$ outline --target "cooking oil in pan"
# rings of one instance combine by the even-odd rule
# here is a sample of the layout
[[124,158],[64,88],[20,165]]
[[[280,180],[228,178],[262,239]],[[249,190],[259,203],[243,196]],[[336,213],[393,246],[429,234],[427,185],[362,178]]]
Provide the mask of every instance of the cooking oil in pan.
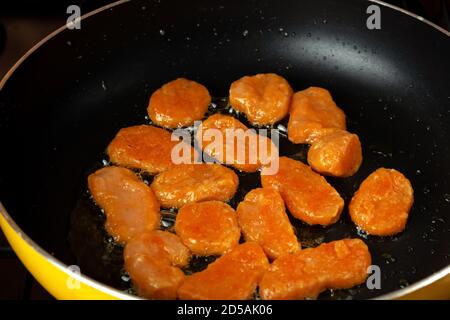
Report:
[[[82,273],[111,286],[128,293],[135,294],[130,278],[124,269],[123,252],[123,247],[115,243],[104,228],[105,216],[99,207],[95,205],[85,187],[85,191],[81,196],[71,215],[71,221],[69,237],[69,243]],[[359,235],[344,213],[339,222],[328,228],[307,225],[289,215],[291,222],[294,227],[298,238],[303,248],[316,247],[322,243],[347,237],[354,237]],[[272,128],[279,134],[279,143],[280,156],[287,156],[306,163],[308,145],[294,145],[287,138],[287,118]],[[239,178],[239,186],[235,195],[228,203],[235,209],[249,191],[260,186],[260,172],[250,173],[235,171]],[[205,117],[218,113],[232,115],[248,127],[252,127],[248,122],[243,114],[232,109],[227,98],[214,98]],[[188,275],[203,270],[218,257],[213,256],[201,257],[194,256],[189,265],[182,270]],[[351,179],[343,180],[329,179],[346,201],[350,198],[357,186],[356,182]],[[319,297],[326,299],[350,299],[360,291],[360,286],[347,290],[338,290],[325,292]],[[176,209],[161,209],[161,229],[172,232],[177,213]],[[88,175],[101,167],[110,165],[107,157],[98,161],[84,176],[84,186]],[[145,183],[149,185],[153,179],[151,175],[136,171]],[[194,127],[190,127],[188,131],[194,142]],[[147,116],[142,123],[151,124]],[[255,291],[254,298],[259,300],[259,294]],[[353,232],[348,232],[350,224]]]

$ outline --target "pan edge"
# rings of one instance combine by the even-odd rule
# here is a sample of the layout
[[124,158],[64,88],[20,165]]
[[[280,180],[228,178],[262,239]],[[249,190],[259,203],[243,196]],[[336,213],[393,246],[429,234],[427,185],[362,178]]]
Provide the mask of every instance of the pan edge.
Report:
[[[440,270],[412,284],[405,288],[401,289],[373,298],[374,299],[399,299],[419,290],[431,286],[438,281],[450,275],[450,264]],[[37,252],[47,259],[51,263],[63,271],[69,274],[67,270],[68,266],[51,255],[25,234],[8,213],[0,201],[0,214],[20,237],[31,247]],[[0,92],[6,83],[12,75],[27,58],[49,40],[67,28],[67,26],[63,25],[48,35],[37,43],[22,56],[7,72],[0,81]],[[126,299],[139,299],[139,298],[108,286],[84,275],[79,275],[79,280],[98,289]],[[407,15],[423,23],[425,23],[449,37],[450,33],[432,22],[427,20],[420,16],[398,7],[379,0],[368,0],[373,3],[378,4]],[[132,0],[120,0],[84,14],[80,19],[82,20],[106,10],[131,1]]]

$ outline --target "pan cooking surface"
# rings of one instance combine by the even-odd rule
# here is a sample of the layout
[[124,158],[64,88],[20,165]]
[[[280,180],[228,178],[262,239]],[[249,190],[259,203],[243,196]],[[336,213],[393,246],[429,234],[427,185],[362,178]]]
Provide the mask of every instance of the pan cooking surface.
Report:
[[[380,166],[398,169],[409,178],[415,191],[415,201],[405,231],[392,238],[366,237],[358,232],[350,220],[346,209],[337,223],[327,228],[307,226],[292,219],[303,246],[314,246],[320,243],[347,237],[362,237],[369,247],[375,264],[381,267],[381,290],[368,290],[364,285],[349,290],[326,292],[320,298],[369,298],[379,296],[420,280],[450,264],[450,153],[448,140],[450,125],[449,61],[450,47],[448,37],[429,26],[391,9],[381,7],[382,29],[369,31],[365,25],[368,2],[360,0],[338,2],[329,0],[311,1],[289,1],[283,6],[271,1],[228,2],[204,1],[195,6],[183,3],[174,11],[171,2],[136,1],[119,5],[83,20],[81,30],[61,32],[27,58],[13,74],[0,92],[0,141],[2,148],[0,179],[0,199],[14,220],[37,243],[65,263],[79,265],[82,273],[120,289],[129,290],[130,284],[122,270],[122,252],[108,238],[103,229],[104,217],[86,193],[86,175],[103,165],[103,151],[120,128],[144,123],[149,95],[164,83],[182,76],[195,80],[205,85],[214,97],[226,97],[230,83],[244,75],[273,72],[284,76],[296,91],[315,85],[329,89],[336,102],[346,113],[348,130],[359,135],[363,148],[363,163],[357,174],[349,179],[327,179],[347,202],[367,175]],[[240,174],[240,190],[232,203],[233,208],[250,189],[259,185],[259,174]],[[294,146],[280,135],[280,153],[304,161],[308,149],[304,146]],[[207,264],[199,258],[192,269],[200,270]]]
[[[322,243],[345,238],[361,238],[368,244],[372,254],[373,264],[383,266],[384,271],[388,265],[392,265],[392,271],[388,274],[384,274],[384,281],[394,276],[397,281],[392,281],[393,288],[401,288],[406,286],[417,271],[415,265],[400,272],[396,271],[397,253],[396,249],[388,249],[387,244],[394,242],[398,242],[402,235],[381,238],[367,235],[356,227],[348,215],[347,205],[360,183],[369,173],[366,168],[370,167],[391,166],[389,160],[394,154],[379,150],[374,146],[364,151],[364,162],[370,162],[363,165],[357,174],[348,178],[337,178],[325,177],[336,188],[345,201],[346,207],[337,223],[327,227],[307,225],[289,214],[290,219],[303,248],[314,247]],[[122,247],[114,243],[112,237],[108,235],[104,228],[105,216],[100,208],[95,206],[86,187],[71,215],[71,222],[69,234],[69,241],[71,248],[80,264],[87,274],[112,286],[128,292],[135,294],[130,279],[123,268]],[[286,134],[288,117],[274,126],[280,138],[280,156],[286,156],[306,163],[308,145],[297,145],[290,142]],[[233,169],[239,177],[239,187],[235,195],[228,203],[235,209],[249,191],[261,187],[260,172],[246,173]],[[319,298],[328,299],[347,299],[372,297],[373,293],[364,284],[345,290],[333,290],[322,293]],[[232,114],[248,127],[252,127],[242,113],[236,112],[230,107],[227,98],[214,98],[205,118],[215,113]],[[214,261],[216,257],[194,257],[189,266],[183,270],[187,274],[200,271],[206,268],[208,264]],[[177,210],[173,209],[169,210],[163,209],[161,223],[163,229],[173,231],[173,226],[176,218]],[[87,176],[103,166],[110,165],[106,154],[85,173],[86,181]],[[357,132],[358,120],[347,119],[350,131]],[[136,171],[147,184],[151,183],[153,177],[141,172]],[[144,115],[139,124],[153,124]],[[413,254],[415,249],[412,245],[402,249],[409,253]],[[192,142],[194,138],[194,131],[190,129]],[[410,231],[408,226],[405,233]]]

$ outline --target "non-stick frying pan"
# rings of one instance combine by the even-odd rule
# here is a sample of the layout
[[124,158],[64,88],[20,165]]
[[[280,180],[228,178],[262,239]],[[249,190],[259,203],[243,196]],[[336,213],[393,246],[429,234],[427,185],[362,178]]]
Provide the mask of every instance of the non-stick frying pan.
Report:
[[[85,176],[103,164],[105,148],[120,128],[149,122],[145,117],[149,94],[164,83],[180,76],[191,78],[205,84],[214,97],[226,97],[230,83],[244,75],[273,72],[283,75],[297,91],[312,85],[326,87],[347,115],[349,130],[359,134],[364,150],[364,161],[358,173],[349,179],[328,179],[348,202],[362,180],[375,169],[382,166],[399,169],[410,179],[415,190],[415,202],[405,231],[394,237],[366,237],[358,232],[345,211],[339,222],[327,228],[311,227],[293,220],[299,236],[306,246],[347,237],[363,237],[371,250],[373,262],[381,268],[381,290],[370,290],[364,285],[352,289],[323,293],[320,298],[394,298],[401,297],[437,281],[441,288],[426,291],[427,297],[449,294],[450,252],[450,47],[449,34],[425,21],[379,2],[318,0],[314,1],[200,1],[122,1],[87,15],[81,22],[81,30],[60,29],[42,41],[21,59],[0,83],[0,197],[2,204],[0,222],[11,244],[27,267],[52,294],[60,298],[126,298],[130,296],[117,290],[129,290],[130,284],[122,270],[121,249],[112,244],[102,227],[104,217],[88,197]],[[381,29],[367,29],[367,6],[376,4],[381,10]],[[303,159],[306,146],[295,146],[282,139],[281,154]],[[260,183],[256,175],[241,176],[240,196]],[[67,277],[69,265],[77,265],[84,276]],[[192,267],[194,271],[204,267],[205,261],[197,259]]]

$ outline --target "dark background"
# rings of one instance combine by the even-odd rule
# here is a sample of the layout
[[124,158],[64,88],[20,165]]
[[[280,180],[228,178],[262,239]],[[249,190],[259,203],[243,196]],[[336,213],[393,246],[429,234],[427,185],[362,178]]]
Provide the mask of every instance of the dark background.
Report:
[[[83,14],[112,2],[104,0],[98,1],[94,0],[70,1],[38,1],[6,0],[0,2],[0,78],[2,78],[9,68],[29,49],[46,35],[65,24],[67,17],[66,10],[69,5],[74,4],[79,5]],[[51,299],[50,295],[38,284],[22,265],[8,245],[8,244],[0,230],[0,272],[2,276],[0,280],[0,299]],[[446,29],[450,30],[449,10],[450,6],[450,0],[390,0],[386,1],[422,16]],[[192,5],[196,5],[193,0]]]

